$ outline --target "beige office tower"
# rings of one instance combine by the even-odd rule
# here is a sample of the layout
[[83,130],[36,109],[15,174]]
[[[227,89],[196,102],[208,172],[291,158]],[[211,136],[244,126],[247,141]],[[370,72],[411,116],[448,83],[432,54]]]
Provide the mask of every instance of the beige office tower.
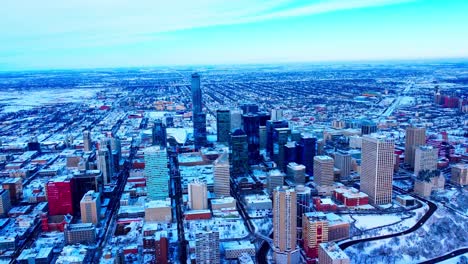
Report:
[[203,210],[208,209],[207,191],[207,187],[206,183],[201,182],[197,180],[196,180],[188,184],[188,198],[189,208],[193,210]]
[[460,185],[463,186],[468,185],[468,164],[463,164],[459,163],[461,164],[456,164],[452,166],[451,171],[451,178],[450,180],[452,184]]
[[429,170],[427,171],[432,171],[437,169],[438,151],[439,150],[431,146],[418,146],[415,150],[415,160],[414,173],[417,177],[420,171]]
[[394,140],[381,135],[372,134],[363,136],[362,149],[361,172],[360,184],[361,186],[361,191],[368,195],[372,204],[387,204],[392,202],[392,185],[393,177],[394,155]]
[[80,208],[82,220],[83,223],[92,223],[96,225],[99,223],[100,217],[100,197],[100,193],[93,191],[95,190],[90,190],[83,196],[80,202]]
[[279,263],[296,263],[297,256],[296,241],[297,214],[296,193],[294,189],[284,186],[278,187],[273,190],[273,239],[276,262]]
[[230,167],[228,155],[227,153],[223,153],[214,163],[214,192],[217,198],[230,196]]
[[334,179],[334,159],[328,156],[322,155],[320,156],[315,156],[314,159],[314,166],[313,170],[314,174],[314,180],[317,185],[322,186],[329,186],[333,185]]
[[426,129],[421,127],[409,127],[406,129],[405,150],[405,160],[404,160],[406,164],[410,165],[411,168],[414,168],[415,162],[415,153],[416,147],[427,144],[426,143]]

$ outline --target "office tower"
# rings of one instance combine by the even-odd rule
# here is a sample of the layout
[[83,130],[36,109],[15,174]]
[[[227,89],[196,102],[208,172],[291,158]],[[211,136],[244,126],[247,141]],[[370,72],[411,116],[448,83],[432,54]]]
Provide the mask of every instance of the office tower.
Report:
[[174,116],[173,116],[169,114],[165,114],[164,120],[164,124],[166,127],[167,128],[173,128],[174,126]]
[[296,215],[297,211],[296,198],[296,193],[294,189],[283,186],[279,186],[274,189],[273,196],[273,241],[275,254],[277,263],[297,263],[293,261],[294,257],[291,255],[295,254],[296,249],[297,229],[296,231],[297,220]]
[[73,178],[64,176],[53,178],[48,182],[46,187],[48,204],[49,208],[49,215],[65,215],[74,213],[73,202],[73,198],[74,182]]
[[345,122],[342,120],[333,120],[332,123],[332,127],[336,129],[341,129],[345,128]]
[[200,232],[196,234],[195,243],[195,248],[196,264],[207,264],[220,263],[219,237],[219,232],[211,230],[207,231]]
[[91,132],[87,130],[86,129],[83,133],[83,137],[84,151],[92,151],[93,147],[92,145]]
[[197,113],[201,113],[202,111],[202,94],[200,82],[200,76],[198,73],[194,73],[191,77],[191,82],[192,102],[192,111],[194,116]]
[[228,155],[227,153],[223,153],[214,163],[213,165],[214,175],[214,192],[217,198],[218,197],[225,197],[230,196],[230,167]]
[[230,131],[234,131],[238,129],[242,129],[242,112],[239,110],[234,110],[230,111],[230,113],[231,117],[230,118],[231,124]]
[[298,142],[301,140],[301,132],[297,130],[291,130],[291,141]]
[[200,85],[200,75],[196,73],[192,75],[191,89],[192,93],[192,109],[193,129],[193,133],[195,145],[195,149],[197,150],[206,145],[207,140],[206,135],[206,115],[202,111],[202,93]]
[[208,202],[207,187],[206,183],[196,180],[188,184],[188,204],[190,209],[195,210],[203,210],[208,209]]
[[319,245],[318,258],[318,264],[347,264],[351,263],[349,258],[346,254],[336,243],[332,242],[328,243],[322,243]]
[[284,159],[286,164],[288,164],[292,162],[296,162],[297,160],[297,155],[296,142],[292,141],[288,141],[284,146]]
[[274,137],[275,129],[278,128],[288,128],[288,122],[284,120],[278,121],[274,121],[268,120],[266,123],[267,139],[267,143],[266,150],[269,157],[273,159],[274,149]]
[[414,174],[418,176],[419,172],[425,170],[432,171],[437,169],[438,153],[438,149],[435,148],[431,146],[425,146],[420,146],[416,147],[415,152],[415,159]]
[[229,141],[229,135],[231,128],[231,114],[229,110],[217,110],[217,141],[223,143],[228,143]]
[[147,180],[147,188],[148,198],[152,200],[165,200],[169,195],[169,176],[168,161],[166,149],[164,149],[158,146],[147,147],[144,151],[145,167],[145,173]]
[[259,148],[259,117],[255,114],[250,113],[242,115],[243,121],[243,125],[244,131],[247,136],[248,146],[248,164],[251,165],[256,164],[260,161]]
[[292,162],[287,165],[287,177],[296,184],[305,184],[305,166],[301,164],[298,164],[294,162]]
[[262,150],[266,149],[267,139],[267,135],[266,126],[259,126],[259,145],[261,150]]
[[279,170],[275,169],[268,172],[267,179],[267,189],[269,194],[272,194],[274,190],[276,187],[280,187],[284,185],[284,179],[286,175],[282,172]]
[[92,190],[89,190],[83,197],[80,202],[80,204],[81,218],[83,223],[93,223],[94,225],[98,225],[100,220],[101,203],[100,198],[100,193],[97,193]]
[[88,191],[93,190],[94,192],[101,193],[103,189],[103,179],[102,172],[98,170],[94,170],[90,171],[88,170],[84,170],[73,175],[74,188],[73,197],[74,197],[73,202],[73,207],[74,212],[80,212],[80,200]]
[[377,124],[370,120],[363,120],[361,124],[361,133],[362,135],[366,135],[371,134],[377,132]]
[[314,159],[314,180],[317,185],[322,186],[329,186],[333,185],[334,179],[334,161],[331,157],[321,155],[323,156],[315,156]]
[[98,155],[97,159],[98,163],[98,169],[102,172],[103,182],[105,184],[109,184],[111,181],[113,175],[113,171],[111,165],[111,157],[108,150],[106,149],[101,149],[99,150],[98,151]]
[[120,170],[120,162],[122,155],[121,141],[120,138],[116,137],[114,137],[110,139],[111,145],[113,164],[113,168],[115,173],[118,173]]
[[302,136],[300,141],[298,145],[296,146],[297,154],[296,159],[297,157],[297,162],[306,166],[306,171],[309,175],[313,175],[313,170],[314,158],[316,154],[317,148],[317,140],[316,138],[306,134]]
[[463,164],[459,163],[461,164],[456,164],[452,166],[451,171],[451,177],[450,181],[452,184],[464,186],[468,185],[468,164]]
[[325,215],[314,212],[304,213],[302,220],[303,220],[302,229],[304,250],[308,258],[317,258],[318,256],[319,244],[321,243],[328,242],[328,221]]
[[271,117],[271,115],[267,112],[258,112],[257,114],[259,118],[259,125],[262,126],[266,126],[267,121],[269,121]]
[[15,205],[16,204],[20,201],[23,194],[23,189],[22,178],[7,178],[7,179],[3,181],[2,186],[4,190],[8,190],[9,191],[10,199],[11,204]]
[[297,198],[297,226],[299,231],[298,238],[302,238],[302,222],[303,214],[311,211],[312,209],[311,203],[312,201],[311,188],[303,185],[298,185],[295,187]]
[[66,224],[66,226],[64,232],[65,244],[67,245],[78,244],[76,243],[85,244],[92,244],[96,242],[96,230],[95,226],[91,223],[83,223],[79,224]]
[[41,151],[40,142],[38,142],[37,136],[31,136],[27,145],[27,150],[30,151],[38,151],[40,153]]
[[[108,137],[103,137],[105,138],[101,138],[99,145],[99,150],[107,150],[109,154],[109,161],[110,171],[114,173],[114,160],[112,154],[114,151],[113,147],[112,149],[113,143],[113,139]],[[112,173],[109,177],[109,180],[112,176]],[[116,166],[118,166],[118,164],[115,165]]]
[[361,191],[369,195],[369,200],[373,203],[378,205],[391,203],[392,199],[393,163],[394,165],[394,140],[383,136],[373,134],[375,135],[367,135],[363,137],[362,144],[361,178],[360,179]]
[[341,180],[342,180],[349,176],[351,172],[352,163],[352,159],[351,155],[347,152],[343,151],[339,151],[335,153],[335,162],[334,166],[339,169],[340,169],[340,176]]
[[271,119],[272,121],[276,121],[283,120],[283,109],[280,109],[276,108],[271,110]]
[[406,129],[405,144],[405,163],[409,165],[412,168],[414,168],[414,159],[416,147],[427,144],[426,143],[426,129],[422,127],[409,127]]
[[10,194],[9,190],[2,190],[4,189],[0,190],[0,216],[5,217],[7,217],[7,215],[10,209],[11,209],[11,205]]
[[231,174],[235,176],[243,175],[249,171],[248,158],[248,147],[247,136],[242,129],[236,129],[231,135],[230,146],[231,150],[230,159],[232,165]]
[[250,113],[255,114],[259,112],[259,108],[258,105],[250,103],[244,103],[243,105],[242,103],[240,107],[244,115]]
[[290,136],[291,130],[288,128],[275,128],[273,132],[273,150],[272,154],[273,160],[282,171],[286,170],[287,163],[285,163],[285,144],[290,140]]
[[155,121],[152,130],[152,145],[155,146],[160,146],[164,148],[168,147],[167,146],[167,134],[166,127],[162,122],[162,120],[158,119],[156,120]]

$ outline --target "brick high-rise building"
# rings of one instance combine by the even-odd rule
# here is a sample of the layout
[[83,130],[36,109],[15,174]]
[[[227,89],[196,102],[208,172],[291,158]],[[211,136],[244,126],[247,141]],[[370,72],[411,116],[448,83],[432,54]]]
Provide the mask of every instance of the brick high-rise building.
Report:
[[406,129],[405,144],[405,160],[404,158],[405,163],[409,165],[412,168],[414,168],[415,157],[415,153],[416,147],[427,144],[426,143],[426,129],[422,127],[409,127]]
[[303,220],[302,227],[303,240],[304,246],[304,250],[308,258],[318,258],[318,250],[319,244],[324,242],[328,242],[328,221],[323,214],[318,214],[313,212],[303,214],[302,222]]
[[297,253],[296,245],[297,233],[297,220],[296,216],[297,212],[297,199],[295,190],[293,188],[289,188],[285,186],[279,187],[278,185],[273,192],[273,237],[274,249],[277,263],[294,263]]
[[321,243],[319,247],[318,256],[318,264],[347,264],[351,263],[349,258],[343,250],[341,250],[339,246],[335,243],[331,242],[332,243]]
[[361,190],[368,195],[371,202],[375,204],[387,204],[392,202],[392,188],[394,164],[394,140],[380,135],[373,134],[371,135],[367,135],[363,137],[362,146],[361,176],[360,180]]

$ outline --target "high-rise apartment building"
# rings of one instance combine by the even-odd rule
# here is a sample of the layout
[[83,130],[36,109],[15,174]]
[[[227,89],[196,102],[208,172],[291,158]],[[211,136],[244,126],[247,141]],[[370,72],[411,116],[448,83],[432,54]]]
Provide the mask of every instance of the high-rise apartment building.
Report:
[[425,145],[426,143],[426,129],[423,127],[409,127],[406,129],[405,144],[405,163],[409,165],[412,168],[414,168],[415,156],[415,151],[418,146]]
[[209,264],[220,263],[219,237],[219,232],[211,230],[207,231],[200,232],[196,234],[195,243],[195,248],[196,264]]
[[302,232],[303,236],[304,250],[308,258],[318,258],[318,252],[319,244],[324,242],[328,242],[328,221],[324,215],[313,212],[303,214]]
[[214,176],[214,192],[217,197],[225,197],[230,196],[230,167],[228,155],[227,153],[223,153],[213,164]]
[[438,149],[435,148],[431,146],[423,145],[425,146],[420,146],[416,147],[415,151],[415,155],[414,160],[415,158],[414,169],[414,175],[418,175],[420,171],[427,170],[432,171],[437,169],[438,153]]
[[360,179],[361,190],[368,195],[371,202],[375,204],[387,204],[392,202],[392,188],[394,160],[394,140],[385,136],[373,134],[364,136],[362,142],[361,178]]
[[297,263],[293,261],[297,252],[296,248],[297,230],[296,231],[297,223],[296,215],[297,211],[297,199],[295,189],[284,186],[274,188],[273,197],[273,241],[275,254],[277,263]]
[[169,195],[169,176],[168,161],[166,149],[162,148],[158,146],[147,147],[144,151],[145,167],[145,173],[147,180],[147,188],[148,198],[152,200],[165,200]]
[[230,110],[217,110],[217,115],[216,119],[217,123],[217,141],[223,143],[228,143],[230,138],[231,122],[231,115]]
[[89,190],[83,197],[80,202],[80,207],[82,222],[85,223],[92,223],[96,225],[99,224],[101,207],[100,194],[92,190]]
[[332,157],[322,155],[320,156],[315,156],[314,159],[314,180],[317,185],[322,186],[329,186],[333,185],[334,179],[334,161]]
[[207,187],[206,183],[196,180],[188,184],[188,200],[189,208],[193,210],[203,210],[208,209],[208,194]]

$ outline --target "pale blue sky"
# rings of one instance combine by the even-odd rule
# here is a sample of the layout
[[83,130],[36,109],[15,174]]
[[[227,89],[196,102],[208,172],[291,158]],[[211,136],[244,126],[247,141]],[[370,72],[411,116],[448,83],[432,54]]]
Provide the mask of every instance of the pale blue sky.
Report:
[[208,0],[142,0],[138,1],[108,0],[4,0],[0,13],[0,70],[145,66],[199,64],[212,64],[326,61],[448,58],[468,58],[468,0],[462,0],[240,0],[230,1]]

